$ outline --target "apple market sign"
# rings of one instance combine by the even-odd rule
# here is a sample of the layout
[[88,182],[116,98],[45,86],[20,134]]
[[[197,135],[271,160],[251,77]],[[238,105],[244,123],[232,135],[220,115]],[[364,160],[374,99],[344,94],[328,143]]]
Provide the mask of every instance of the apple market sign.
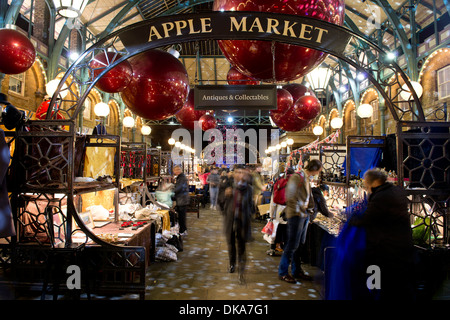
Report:
[[210,39],[233,40],[246,40],[250,39],[282,42],[309,47],[342,56],[352,36],[348,31],[339,26],[323,21],[314,18],[263,12],[235,12],[215,12],[168,16],[153,18],[150,24],[148,20],[133,25],[124,30],[118,35],[127,50],[131,53],[138,51],[142,51],[143,47],[151,46],[152,48],[177,43]]

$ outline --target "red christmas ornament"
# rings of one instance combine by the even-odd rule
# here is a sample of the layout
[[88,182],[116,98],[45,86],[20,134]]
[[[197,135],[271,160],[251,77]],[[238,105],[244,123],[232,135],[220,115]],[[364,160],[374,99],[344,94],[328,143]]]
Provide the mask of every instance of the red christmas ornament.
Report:
[[210,114],[206,114],[202,116],[201,116],[199,120],[200,127],[201,127],[203,131],[207,131],[209,129],[213,129],[217,126],[217,122],[215,118],[211,115]]
[[[218,40],[219,46],[230,63],[246,76],[267,82],[280,81],[291,81],[305,75],[316,67],[326,58],[326,54],[317,50],[275,42],[274,58],[272,52],[272,41],[246,40]],[[311,17],[343,26],[344,21],[345,5],[343,0],[255,0],[251,1],[241,0],[214,0],[213,11],[254,11],[279,13]],[[256,32],[260,30],[250,22],[247,27]],[[275,66],[275,74],[272,73]]]
[[270,116],[279,117],[284,115],[289,109],[293,108],[294,103],[293,102],[293,97],[287,90],[280,88],[278,89],[277,90],[277,109],[269,111]]
[[285,131],[287,131],[294,132],[299,131],[305,128],[312,123],[313,120],[303,120],[297,117],[293,108],[290,108],[286,113],[286,114],[279,116],[271,116],[272,119],[275,124],[281,129]]
[[295,112],[298,117],[303,120],[311,120],[318,116],[319,115],[321,110],[321,105],[320,100],[315,97],[315,96],[310,95],[306,95],[301,97],[295,102],[294,107]]
[[[96,87],[105,92],[111,93],[115,93],[123,91],[127,87],[131,80],[133,73],[130,63],[127,61],[123,61],[105,74],[96,82]],[[108,52],[106,53],[100,53],[95,56],[89,65],[92,70],[94,77],[97,77],[106,67],[122,57],[122,56],[113,52]]]
[[[47,112],[51,99],[49,99],[44,101],[43,101],[36,111],[36,119],[42,120],[46,119],[47,113]],[[58,111],[56,115],[56,119],[65,119],[65,117]],[[54,115],[54,111],[52,111],[51,114],[52,117]]]
[[30,68],[35,61],[36,55],[36,51],[30,40],[24,35],[17,30],[9,29],[0,29],[0,73],[9,74],[19,74],[24,72]]
[[283,86],[283,89],[287,90],[292,95],[294,103],[301,97],[308,93],[311,95],[315,96],[315,94],[313,90],[301,84],[295,83],[291,83],[293,84],[288,84]]
[[228,84],[233,85],[256,85],[260,82],[250,77],[245,76],[234,67],[231,67],[227,74],[227,78]]
[[199,120],[202,116],[206,114],[207,110],[195,110],[194,105],[194,89],[191,89],[188,95],[188,98],[182,109],[177,112],[175,116],[178,122],[185,128],[190,130],[194,130],[194,122]]
[[186,101],[189,91],[189,81],[187,72],[182,63],[171,54],[161,50],[149,50],[130,59],[130,63],[133,71],[133,76],[129,85],[121,92],[121,96],[126,105],[137,115],[148,120],[164,120],[176,114],[183,106]]

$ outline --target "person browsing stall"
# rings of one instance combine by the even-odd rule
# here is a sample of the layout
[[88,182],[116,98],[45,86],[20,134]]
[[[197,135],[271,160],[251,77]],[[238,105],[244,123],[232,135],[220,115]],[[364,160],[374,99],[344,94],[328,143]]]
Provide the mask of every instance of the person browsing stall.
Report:
[[[304,234],[307,229],[307,225],[309,221],[309,215],[312,211],[314,207],[314,201],[311,191],[310,178],[320,173],[322,169],[322,163],[315,159],[308,162],[305,167],[291,176],[288,181],[285,192],[286,202],[287,232],[287,241],[280,262],[278,270],[279,279],[291,283],[296,283],[296,279],[305,280],[311,280],[311,277],[304,272],[301,267],[301,241],[305,238]],[[289,265],[291,268],[291,275],[289,272]]]

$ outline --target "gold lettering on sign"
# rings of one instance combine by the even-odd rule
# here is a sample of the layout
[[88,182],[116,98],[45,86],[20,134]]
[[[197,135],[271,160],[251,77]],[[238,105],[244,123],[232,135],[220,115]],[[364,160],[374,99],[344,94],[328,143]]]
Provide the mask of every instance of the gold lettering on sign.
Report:
[[278,27],[279,23],[279,21],[275,19],[269,18],[268,20],[267,29],[267,33],[272,33],[272,31],[276,34],[280,34],[280,33],[276,28]]
[[289,25],[290,21],[287,21],[285,20],[283,36],[288,36],[288,30],[289,32],[289,36],[292,37],[296,37],[295,31],[293,29],[294,26],[298,24],[297,22],[292,23],[294,24]]
[[152,41],[152,37],[155,36],[158,38],[156,39],[161,39],[162,37],[158,31],[155,26],[151,26],[150,30],[149,41]]
[[182,35],[182,34],[181,30],[187,27],[187,22],[183,20],[179,20],[181,21],[175,21],[176,31],[177,29],[177,34],[176,34],[177,36]]
[[169,37],[169,32],[174,29],[174,24],[171,22],[167,22],[169,23],[164,23],[163,22],[162,27],[164,31],[164,36],[165,38]]
[[247,17],[243,17],[239,24],[236,18],[234,17],[230,17],[231,22],[230,31],[231,33],[233,30],[233,26],[235,27],[236,31],[239,31],[242,27],[242,31],[244,32],[247,32],[247,27],[246,29],[247,24],[246,23]]
[[260,21],[259,18],[255,18],[255,19],[249,30],[249,32],[253,32],[253,28],[257,27],[258,28],[258,32],[263,33],[264,31],[263,29]]
[[211,18],[203,18],[201,19],[201,23],[202,29],[201,27],[202,33],[208,33],[212,32],[211,25]]
[[322,37],[324,32],[327,33],[328,33],[328,30],[321,28],[315,27],[316,30],[319,30],[319,32],[318,36],[316,40],[316,42],[321,43],[322,41]]
[[306,37],[305,33],[307,33],[309,35],[313,29],[313,26],[305,24],[302,24],[301,27],[301,29],[299,37],[300,38],[307,40],[311,40],[313,38],[311,37]]

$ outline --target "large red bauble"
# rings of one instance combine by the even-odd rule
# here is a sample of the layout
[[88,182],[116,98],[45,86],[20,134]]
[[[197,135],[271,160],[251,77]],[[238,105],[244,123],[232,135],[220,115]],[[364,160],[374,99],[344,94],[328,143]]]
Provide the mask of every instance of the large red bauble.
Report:
[[318,116],[320,114],[321,108],[321,101],[314,96],[310,95],[306,95],[302,97],[301,97],[295,102],[294,106],[294,110],[296,114],[300,119],[305,120],[311,120]]
[[227,76],[227,80],[228,84],[233,85],[256,85],[260,82],[250,77],[248,77],[239,72],[236,68],[232,67],[228,70]]
[[[245,75],[265,82],[282,81],[291,81],[305,75],[321,63],[326,57],[325,53],[308,48],[276,42],[274,56],[272,54],[272,41],[246,40],[219,40],[219,46],[230,63]],[[250,1],[244,0],[214,0],[213,11],[250,11],[280,13],[301,16],[306,16],[333,23],[342,26],[344,22],[345,5],[343,0],[254,0]],[[275,74],[272,73],[275,66]]]
[[209,129],[213,129],[216,127],[217,123],[216,119],[212,115],[208,114],[204,114],[206,115],[201,116],[199,120],[199,122],[200,126],[203,131],[207,131]]
[[36,55],[36,51],[30,40],[24,35],[18,31],[11,29],[0,29],[0,73],[9,74],[19,74],[24,72],[30,68],[35,61]]
[[313,120],[304,120],[300,119],[297,117],[293,108],[289,109],[284,115],[278,116],[271,116],[272,119],[275,124],[281,129],[285,131],[294,132],[299,131],[305,128],[312,123]]
[[[105,92],[110,93],[115,93],[123,91],[127,87],[131,80],[133,73],[131,66],[129,62],[125,60],[110,70],[99,79],[96,84],[96,87]],[[95,56],[89,65],[92,70],[94,78],[96,77],[109,65],[121,58],[121,55],[112,52],[100,53]]]
[[188,98],[186,102],[182,108],[175,115],[177,121],[185,128],[190,130],[194,130],[194,125],[195,121],[199,121],[200,117],[206,114],[207,110],[195,110],[194,103],[194,89],[191,89],[189,93]]
[[[47,112],[51,99],[47,99],[49,100],[44,100],[38,108],[35,115],[36,117],[36,119],[42,120],[46,119],[47,113]],[[65,117],[59,112],[57,112],[56,117],[56,119],[65,119]],[[51,114],[52,117],[54,115],[54,111],[52,111]]]
[[293,107],[294,104],[292,95],[286,90],[278,87],[277,92],[277,109],[269,111],[270,116],[280,117]]
[[301,97],[303,97],[307,92],[311,95],[315,96],[315,94],[313,90],[301,84],[295,83],[291,83],[293,84],[287,84],[283,86],[283,89],[287,90],[292,95],[294,103]]
[[121,96],[126,105],[137,115],[148,120],[164,120],[176,114],[183,106],[186,101],[189,91],[189,80],[187,72],[182,63],[171,54],[161,50],[149,50],[130,59],[130,63],[133,71],[133,76],[129,85],[121,92]]

